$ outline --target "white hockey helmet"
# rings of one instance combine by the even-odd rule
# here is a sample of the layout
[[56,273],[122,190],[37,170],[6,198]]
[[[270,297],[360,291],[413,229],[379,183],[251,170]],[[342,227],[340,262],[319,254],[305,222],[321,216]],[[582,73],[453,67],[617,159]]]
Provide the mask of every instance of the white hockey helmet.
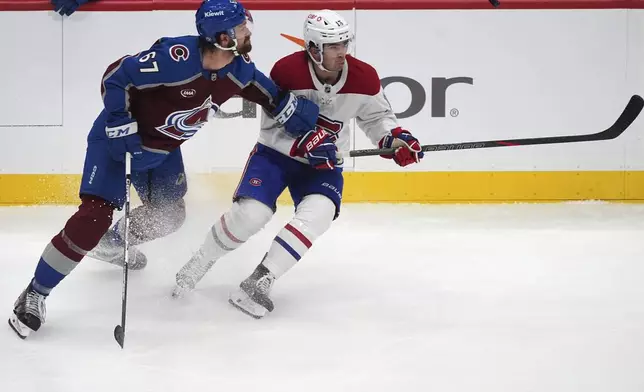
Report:
[[[303,38],[305,42],[307,52],[314,63],[323,69],[322,65],[324,44],[341,43],[346,41],[348,45],[352,43],[353,37],[350,24],[339,14],[327,9],[310,13],[305,20],[304,25]],[[313,57],[308,49],[312,46],[317,48],[320,55],[319,60]]]

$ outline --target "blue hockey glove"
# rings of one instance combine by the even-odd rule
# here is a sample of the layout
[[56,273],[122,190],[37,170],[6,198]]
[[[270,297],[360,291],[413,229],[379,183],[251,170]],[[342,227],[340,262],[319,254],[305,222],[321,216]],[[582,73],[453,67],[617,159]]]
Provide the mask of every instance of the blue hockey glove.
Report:
[[138,160],[142,158],[141,141],[140,135],[137,132],[138,127],[136,122],[132,122],[124,125],[112,127],[106,127],[106,134],[108,138],[108,149],[113,159],[120,162],[124,162],[125,158],[125,153],[129,151],[132,156],[133,161],[132,163],[134,168],[134,161]]
[[319,170],[333,170],[337,164],[337,147],[331,139],[330,135],[327,131],[320,127],[316,127],[316,129],[310,131],[296,140],[291,150],[291,156],[299,156],[307,158],[310,165]]
[[380,140],[379,145],[380,148],[396,148],[395,153],[390,155],[382,155],[383,158],[392,159],[400,166],[404,167],[410,164],[419,162],[424,156],[419,142],[410,132],[399,127],[397,127],[391,131],[390,135],[386,135]]
[[288,93],[271,113],[277,122],[284,126],[286,133],[296,138],[315,128],[319,113],[319,108],[317,104],[303,97],[297,97],[292,93]]
[[90,0],[51,0],[52,5],[54,6],[54,10],[61,15],[65,15],[69,16],[77,10],[79,6],[88,2]]

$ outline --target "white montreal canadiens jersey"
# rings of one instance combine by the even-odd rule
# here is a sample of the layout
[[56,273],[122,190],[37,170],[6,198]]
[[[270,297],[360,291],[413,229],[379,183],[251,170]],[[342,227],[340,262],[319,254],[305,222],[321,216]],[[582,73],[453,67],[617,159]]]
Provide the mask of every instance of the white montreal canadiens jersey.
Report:
[[[384,96],[379,77],[375,69],[368,64],[348,55],[340,80],[334,85],[325,85],[318,80],[305,51],[300,51],[280,59],[274,66],[271,72],[271,78],[281,88],[305,97],[318,104],[320,108],[320,114],[317,125],[337,137],[336,144],[339,151],[346,151],[350,149],[350,122],[354,117],[358,126],[366,135],[376,147],[381,138],[399,125],[390,104]],[[284,132],[283,128],[266,113],[262,111],[261,129],[258,142],[290,157],[296,139]],[[303,162],[308,162],[302,157],[292,157]]]

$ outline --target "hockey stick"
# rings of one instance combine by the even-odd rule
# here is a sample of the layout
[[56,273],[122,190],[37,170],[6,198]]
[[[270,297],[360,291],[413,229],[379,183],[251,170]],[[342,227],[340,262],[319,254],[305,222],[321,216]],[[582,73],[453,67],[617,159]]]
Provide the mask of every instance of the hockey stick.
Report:
[[129,257],[129,230],[130,208],[131,168],[131,156],[129,152],[126,152],[125,161],[125,186],[126,188],[124,226],[124,253],[123,276],[122,298],[121,323],[114,328],[114,336],[119,345],[124,348],[126,317],[127,294],[128,278],[128,273],[129,267],[128,263]]
[[[624,110],[614,124],[607,129],[598,133],[582,135],[562,136],[545,137],[518,139],[454,143],[426,145],[422,145],[422,151],[426,152],[471,149],[501,147],[568,143],[607,140],[614,139],[623,133],[632,123],[638,116],[644,107],[644,99],[638,95],[633,95]],[[382,148],[378,149],[371,149],[353,150],[345,152],[339,152],[337,156],[346,157],[357,157],[383,155],[390,155],[394,153],[395,148]]]

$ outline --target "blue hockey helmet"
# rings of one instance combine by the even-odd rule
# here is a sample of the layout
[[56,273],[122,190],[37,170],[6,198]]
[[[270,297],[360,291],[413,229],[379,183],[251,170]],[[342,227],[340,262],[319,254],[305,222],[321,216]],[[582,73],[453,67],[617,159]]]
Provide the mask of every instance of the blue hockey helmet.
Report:
[[[195,15],[198,34],[208,42],[223,50],[235,50],[237,45],[235,33],[235,27],[248,20],[252,24],[252,17],[249,12],[245,9],[241,3],[235,0],[204,0]],[[217,40],[217,36],[221,33],[227,33],[236,44],[231,48],[223,48],[218,45]]]

